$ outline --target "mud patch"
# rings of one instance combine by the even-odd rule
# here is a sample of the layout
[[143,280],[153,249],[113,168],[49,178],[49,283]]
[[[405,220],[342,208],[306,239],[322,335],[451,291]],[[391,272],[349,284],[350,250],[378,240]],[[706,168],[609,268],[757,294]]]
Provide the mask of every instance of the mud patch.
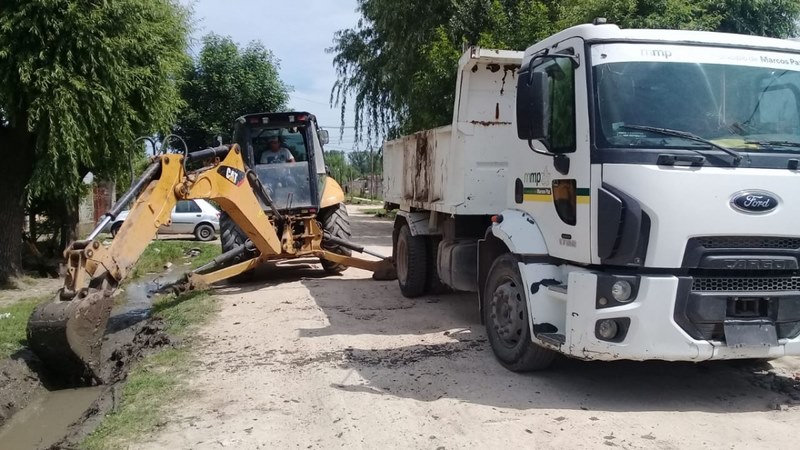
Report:
[[33,398],[44,390],[38,375],[32,368],[36,363],[34,361],[35,357],[29,352],[21,351],[11,359],[0,361],[0,428],[4,425],[15,413],[29,404]]
[[345,363],[367,366],[380,366],[390,368],[396,368],[410,365],[431,358],[446,358],[467,357],[470,352],[483,350],[487,341],[484,339],[462,340],[462,341],[428,345],[418,345],[395,349],[378,350],[346,349],[343,358]]
[[773,367],[770,363],[766,362],[751,363],[741,362],[738,368],[745,373],[747,379],[753,385],[786,397],[785,402],[772,405],[773,409],[781,410],[785,406],[795,406],[800,405],[800,373],[792,373]]

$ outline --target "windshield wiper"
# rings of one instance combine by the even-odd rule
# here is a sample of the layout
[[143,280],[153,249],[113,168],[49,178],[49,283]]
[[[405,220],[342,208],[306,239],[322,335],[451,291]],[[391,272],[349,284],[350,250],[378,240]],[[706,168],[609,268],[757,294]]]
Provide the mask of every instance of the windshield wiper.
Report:
[[733,165],[738,166],[742,160],[742,156],[739,152],[715,143],[714,142],[691,133],[684,131],[656,127],[636,125],[622,125],[618,127],[624,129],[645,131],[668,136],[672,136],[705,144],[711,147],[727,153],[733,157]]
[[800,142],[787,141],[775,140],[747,140],[743,142],[746,144],[751,144],[769,147],[777,147],[784,146],[782,147],[800,148]]

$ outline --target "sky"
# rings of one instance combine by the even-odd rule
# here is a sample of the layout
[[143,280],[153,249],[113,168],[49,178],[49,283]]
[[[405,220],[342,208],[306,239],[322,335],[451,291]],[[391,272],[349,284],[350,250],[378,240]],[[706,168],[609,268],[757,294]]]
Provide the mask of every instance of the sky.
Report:
[[[348,151],[354,148],[353,129],[345,129],[341,140],[338,128],[341,123],[340,108],[331,108],[329,103],[330,95],[336,76],[332,63],[333,55],[325,53],[325,49],[331,46],[334,33],[341,29],[354,27],[359,19],[356,0],[307,0],[303,1],[257,0],[181,0],[185,4],[191,5],[194,11],[193,54],[200,50],[198,40],[210,32],[229,37],[241,45],[256,40],[261,41],[280,61],[280,74],[283,81],[294,88],[290,95],[289,108],[296,110],[305,110],[317,115],[318,123],[330,131],[331,143],[325,148],[330,150],[339,149]],[[351,126],[353,121],[352,112],[347,112],[345,126]]]

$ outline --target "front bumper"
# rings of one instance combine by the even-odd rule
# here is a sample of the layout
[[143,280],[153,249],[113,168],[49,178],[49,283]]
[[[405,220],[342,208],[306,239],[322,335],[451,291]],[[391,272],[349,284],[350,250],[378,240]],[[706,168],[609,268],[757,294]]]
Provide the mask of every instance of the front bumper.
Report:
[[[599,307],[597,300],[604,287],[606,275],[577,269],[569,271],[567,294],[563,296],[565,319],[562,344],[545,341],[536,342],[557,349],[561,352],[577,358],[591,360],[647,360],[696,361],[753,358],[775,358],[790,355],[800,355],[800,327],[800,291],[766,292],[695,292],[692,278],[667,275],[637,276],[638,285],[635,299],[627,304],[612,303]],[[755,339],[748,335],[746,345],[727,345],[726,330],[733,339],[737,324],[751,330],[757,321],[768,334],[772,329],[772,339]],[[602,339],[597,335],[598,323],[605,319],[617,319],[624,337],[612,341]],[[754,317],[742,318],[742,312],[730,305],[738,304],[740,297],[749,301],[756,299]],[[536,279],[536,267],[520,264],[524,280]]]

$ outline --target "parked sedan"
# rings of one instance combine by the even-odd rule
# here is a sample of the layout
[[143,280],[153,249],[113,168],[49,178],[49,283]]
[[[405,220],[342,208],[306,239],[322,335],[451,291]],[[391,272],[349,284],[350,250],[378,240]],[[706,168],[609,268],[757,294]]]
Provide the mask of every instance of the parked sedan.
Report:
[[[197,200],[180,200],[172,212],[170,225],[161,227],[158,233],[169,234],[194,234],[197,240],[204,241],[213,240],[219,230],[219,222],[220,214],[219,210],[207,201],[199,199]],[[110,230],[112,237],[116,235],[128,215],[129,211],[126,210],[120,213],[112,224]]]

